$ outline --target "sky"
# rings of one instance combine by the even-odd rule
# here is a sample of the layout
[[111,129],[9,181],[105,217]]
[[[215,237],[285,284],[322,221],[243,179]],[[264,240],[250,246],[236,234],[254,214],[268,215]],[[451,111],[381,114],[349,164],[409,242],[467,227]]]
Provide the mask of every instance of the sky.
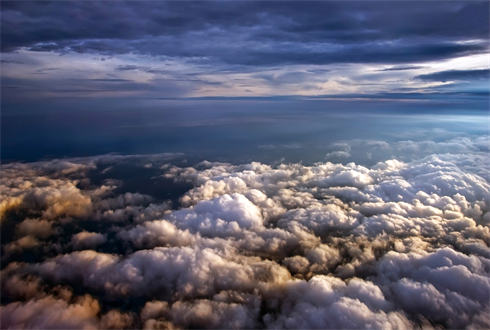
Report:
[[[487,1],[411,2],[261,1],[109,2],[84,1],[26,2],[4,1],[1,10],[2,160],[7,161],[33,161],[46,158],[92,156],[112,152],[128,154],[202,151],[200,157],[225,161],[272,160],[261,157],[272,151],[262,146],[295,145],[312,151],[307,155],[291,148],[270,158],[311,161],[324,159],[329,144],[352,137],[363,139],[393,140],[392,134],[413,130],[428,129],[482,133],[488,132],[489,87],[489,5]],[[463,121],[473,124],[457,126],[432,114],[473,115]],[[405,116],[427,115],[423,124]]]

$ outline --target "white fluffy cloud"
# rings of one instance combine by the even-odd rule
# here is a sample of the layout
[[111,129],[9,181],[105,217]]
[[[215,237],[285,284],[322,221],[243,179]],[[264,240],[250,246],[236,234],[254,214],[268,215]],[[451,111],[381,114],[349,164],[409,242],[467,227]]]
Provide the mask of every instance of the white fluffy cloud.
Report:
[[[388,160],[369,167],[353,164],[318,163],[313,165],[283,164],[276,167],[258,163],[239,165],[204,162],[192,167],[163,166],[160,170],[165,178],[194,185],[180,198],[182,207],[172,209],[170,203],[136,192],[113,195],[110,181],[87,188],[78,184],[87,168],[95,168],[96,162],[22,165],[22,172],[11,166],[2,182],[2,194],[10,204],[4,204],[4,210],[29,209],[37,216],[22,219],[15,224],[14,239],[2,247],[11,255],[40,247],[59,246],[57,255],[32,262],[11,260],[2,271],[2,285],[11,287],[3,294],[10,300],[2,309],[2,326],[22,328],[36,327],[91,328],[103,327],[188,328],[378,328],[389,329],[490,327],[488,312],[490,292],[490,225],[490,184],[480,174],[479,163],[467,161],[457,155],[430,155],[412,162]],[[61,226],[68,216],[89,222],[98,229],[84,230]],[[60,284],[92,295],[64,298],[53,293]],[[138,307],[116,309],[106,302],[138,301]],[[388,147],[371,141],[378,149]]]

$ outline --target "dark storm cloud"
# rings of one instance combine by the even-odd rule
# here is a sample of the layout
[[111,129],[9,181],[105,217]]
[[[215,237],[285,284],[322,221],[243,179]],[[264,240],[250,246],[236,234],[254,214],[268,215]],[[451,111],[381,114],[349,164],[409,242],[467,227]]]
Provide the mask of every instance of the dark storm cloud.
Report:
[[183,2],[7,2],[2,4],[2,25],[1,40],[3,52],[11,52],[20,47],[26,47],[38,51],[68,51],[97,53],[106,55],[132,53],[190,58],[204,57],[231,64],[250,65],[276,65],[288,63],[312,64],[347,63],[399,63],[418,62],[483,52],[487,50],[489,44],[485,41],[468,44],[455,43],[462,40],[488,40],[488,2],[442,2],[426,3],[422,6],[417,2],[376,3],[356,2]]
[[432,73],[429,74],[419,75],[414,78],[427,81],[439,81],[443,82],[455,80],[462,81],[468,81],[484,79],[490,79],[490,72],[487,68],[482,70],[451,70]]

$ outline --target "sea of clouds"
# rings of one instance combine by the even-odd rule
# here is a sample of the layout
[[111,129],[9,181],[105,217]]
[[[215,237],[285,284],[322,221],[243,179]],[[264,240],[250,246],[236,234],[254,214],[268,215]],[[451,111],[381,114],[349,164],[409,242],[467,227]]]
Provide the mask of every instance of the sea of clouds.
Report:
[[[151,329],[198,328],[373,328],[377,329],[456,328],[485,329],[490,327],[490,198],[488,141],[486,137],[468,140],[470,152],[451,153],[451,143],[444,144],[445,152],[407,161],[389,159],[368,167],[349,163],[281,164],[273,166],[255,162],[239,165],[205,161],[188,167],[172,163],[172,155],[136,156],[106,156],[1,165],[2,270],[1,274],[2,294],[1,327],[51,329],[145,328]],[[189,188],[176,203],[136,191],[121,191],[125,181],[110,177],[111,170],[122,163],[153,170],[153,174],[167,184],[186,184]],[[416,145],[397,143],[396,148],[436,148],[437,144]],[[104,181],[92,179],[98,172],[106,174]],[[343,145],[343,153],[352,150]]]

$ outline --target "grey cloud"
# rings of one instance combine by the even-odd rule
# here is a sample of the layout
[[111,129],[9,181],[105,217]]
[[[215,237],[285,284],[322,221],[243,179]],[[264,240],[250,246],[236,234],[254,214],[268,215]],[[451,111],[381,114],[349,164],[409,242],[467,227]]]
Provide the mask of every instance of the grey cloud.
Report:
[[[91,52],[105,55],[131,53],[174,56],[188,58],[205,58],[224,63],[257,66],[291,63],[317,64],[362,62],[375,63],[412,63],[453,57],[465,54],[485,52],[488,47],[486,42],[479,44],[458,44],[453,42],[468,40],[485,40],[488,35],[488,17],[482,14],[489,8],[487,3],[460,3],[446,2],[430,4],[422,11],[411,3],[400,3],[381,6],[375,3],[359,3],[346,5],[339,3],[309,3],[307,7],[287,2],[278,7],[268,3],[252,2],[236,2],[221,6],[214,4],[204,5],[198,2],[174,3],[121,3],[116,7],[103,3],[82,3],[69,6],[55,2],[42,4],[8,4],[2,7],[2,51],[11,51],[19,47],[26,47],[38,51],[62,51]],[[83,29],[74,28],[78,23],[83,24]],[[112,24],[101,25],[102,20]],[[186,47],[181,47],[184,39]]]
[[103,82],[128,82],[131,80],[123,79],[89,79],[90,81]]
[[119,65],[121,66],[117,66],[116,69],[118,71],[130,71],[134,70],[145,69],[145,67],[143,67],[135,65]]
[[429,81],[439,81],[443,82],[456,80],[457,81],[468,81],[486,79],[488,80],[490,77],[490,69],[484,69],[480,70],[455,70],[443,71],[427,74],[419,75],[414,78]]
[[376,70],[381,72],[386,71],[397,71],[414,70],[424,68],[423,66],[393,66],[395,67],[391,67],[383,69],[378,70]]
[[[120,95],[137,103],[149,99],[183,99],[206,96],[216,99],[246,99],[247,95],[267,101],[295,99],[294,95],[322,93],[324,83],[343,86],[334,93],[353,89],[355,94],[342,95],[342,98],[437,99],[457,98],[484,109],[486,105],[471,96],[486,97],[479,86],[414,86],[414,81],[419,83],[437,78],[421,76],[411,82],[403,71],[426,67],[426,63],[474,55],[485,55],[488,51],[488,16],[481,14],[489,10],[486,2],[437,2],[426,6],[424,11],[410,2],[399,2],[389,5],[372,2],[344,4],[340,2],[310,2],[303,6],[287,1],[278,6],[255,1],[231,2],[224,5],[188,1],[182,2],[121,2],[116,6],[106,3],[73,3],[69,6],[58,2],[7,3],[1,8],[2,22],[1,36],[2,50],[11,60],[25,61],[24,65],[5,63],[4,92],[5,103],[12,105],[38,103],[40,99],[55,99],[58,106],[70,97],[119,100]],[[63,70],[35,72],[39,79],[32,79],[25,73],[18,75],[16,71],[28,68],[37,69],[45,64],[42,58],[59,56],[71,62]],[[357,71],[358,64],[382,66],[381,71],[360,77]],[[339,98],[334,95],[300,96],[299,100],[317,100],[323,98]],[[76,81],[64,77],[73,75],[83,78],[101,78]],[[103,66],[86,64],[106,58]],[[346,79],[339,79],[338,71],[345,71]],[[132,71],[138,74],[138,80],[131,81]],[[389,82],[383,79],[400,74]],[[370,88],[371,94],[358,89]],[[384,92],[389,85],[393,93]],[[238,78],[233,75],[247,75]]]
[[332,151],[334,152],[327,153],[325,157],[327,159],[334,158],[346,158],[350,157],[350,155],[349,151]]

